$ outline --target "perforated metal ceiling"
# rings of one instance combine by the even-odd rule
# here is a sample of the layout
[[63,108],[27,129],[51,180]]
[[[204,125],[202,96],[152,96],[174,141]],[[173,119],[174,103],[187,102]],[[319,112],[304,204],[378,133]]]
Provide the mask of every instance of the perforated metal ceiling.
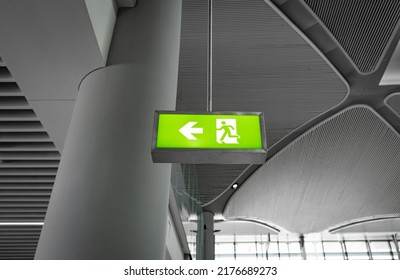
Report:
[[234,195],[227,205],[225,212],[226,217],[258,218],[281,226],[290,232],[301,233],[319,232],[346,221],[378,215],[400,215],[400,136],[386,122],[369,107],[357,106],[345,110],[323,122],[294,141],[272,158],[251,177],[244,184]]
[[374,71],[397,24],[400,17],[400,1],[396,0],[392,1],[371,0],[365,1],[322,0],[303,0],[314,12],[341,45],[362,73],[368,73]]
[[[348,93],[347,84],[307,39],[301,36],[297,30],[271,3],[259,0],[234,1],[220,0],[213,2],[212,46],[213,50],[212,61],[213,109],[223,111],[243,111],[264,112],[267,131],[267,143],[270,148],[285,136],[304,123],[309,121],[342,101]],[[183,17],[181,56],[177,110],[206,110],[207,78],[207,39],[207,1],[190,0],[184,2],[183,15],[194,15],[194,20],[189,16]],[[188,193],[197,193],[197,199],[204,204],[210,201],[227,188],[247,166],[201,166],[193,167],[200,174],[196,184],[188,186]]]

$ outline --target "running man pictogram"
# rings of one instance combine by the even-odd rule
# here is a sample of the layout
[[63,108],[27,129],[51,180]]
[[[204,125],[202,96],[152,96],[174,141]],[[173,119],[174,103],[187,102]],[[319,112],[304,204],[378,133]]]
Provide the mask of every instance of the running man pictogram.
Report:
[[217,133],[216,138],[217,136],[217,143],[222,144],[239,144],[237,140],[241,137],[237,134],[236,119],[217,119],[217,128],[216,126]]

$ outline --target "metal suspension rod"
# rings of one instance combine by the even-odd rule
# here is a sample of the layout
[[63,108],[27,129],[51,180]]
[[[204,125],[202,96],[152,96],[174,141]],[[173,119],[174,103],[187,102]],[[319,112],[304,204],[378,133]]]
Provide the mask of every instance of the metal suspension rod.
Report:
[[208,50],[207,63],[208,67],[207,80],[207,111],[211,111],[213,110],[212,97],[212,27],[213,7],[212,8],[213,2],[214,1],[210,0],[208,2]]

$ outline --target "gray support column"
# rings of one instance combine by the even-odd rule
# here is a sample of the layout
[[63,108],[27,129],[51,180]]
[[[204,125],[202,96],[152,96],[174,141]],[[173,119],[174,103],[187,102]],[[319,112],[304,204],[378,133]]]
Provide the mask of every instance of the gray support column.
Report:
[[214,213],[206,211],[203,212],[204,220],[204,259],[207,260],[214,260],[215,258],[215,246],[214,225]]
[[175,109],[179,48],[181,0],[146,0],[139,2],[135,9],[120,9],[116,24],[109,56],[109,66],[95,71],[88,75],[81,84],[55,184],[36,254],[36,259],[164,259],[170,178],[170,164],[152,164],[150,152],[154,110],[158,109],[171,110]]

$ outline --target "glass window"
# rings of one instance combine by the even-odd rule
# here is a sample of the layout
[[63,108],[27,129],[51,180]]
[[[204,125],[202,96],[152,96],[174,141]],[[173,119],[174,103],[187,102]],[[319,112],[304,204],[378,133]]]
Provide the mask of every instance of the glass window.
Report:
[[306,258],[310,260],[324,260],[324,258],[322,244],[321,242],[305,242],[305,244]]
[[195,258],[196,252],[196,243],[192,242],[189,242],[188,244],[190,252],[193,258]]
[[392,258],[391,249],[388,241],[369,241],[372,255],[372,257],[374,260],[385,259],[391,260]]
[[257,260],[256,256],[253,254],[237,254],[236,256],[236,260]]
[[369,259],[367,246],[365,241],[345,241],[346,249],[348,255],[348,259],[351,260],[355,259],[360,260],[367,260]]
[[243,243],[245,242],[241,243],[236,243],[236,259],[247,259],[245,260],[252,259],[257,259],[257,255],[255,242],[249,242]]
[[289,248],[288,243],[286,242],[279,242],[279,246],[280,258],[282,260],[288,260],[290,259]]
[[279,255],[278,244],[277,242],[269,242],[268,249],[268,253],[267,255],[269,260],[277,260],[279,259]]
[[216,243],[221,242],[229,242],[233,243],[235,240],[235,236],[233,235],[215,235],[215,241]]
[[278,235],[269,235],[267,236],[268,239],[268,236],[269,236],[270,240],[270,241],[274,242],[278,241]]
[[290,242],[299,242],[299,236],[297,235],[288,235],[287,237],[287,241]]
[[307,259],[314,260],[318,259],[316,252],[316,248],[315,247],[314,242],[306,242],[304,243]]
[[215,243],[215,252],[219,254],[234,254],[234,244],[232,243]]
[[[370,248],[372,259],[376,260],[383,259],[389,260],[394,259],[398,260],[399,256],[396,245],[400,245],[400,241],[395,242],[392,234],[382,233],[366,234],[343,234],[337,235],[323,233],[325,234],[314,234],[306,235],[304,245],[307,260],[341,260],[345,259],[354,260],[370,260],[369,251]],[[299,236],[292,235],[215,235],[215,251],[216,259],[223,260],[221,259],[231,260],[236,259],[257,260],[286,260],[301,259],[301,252]],[[196,236],[192,234],[187,236],[189,248],[193,258],[196,259]]]
[[342,260],[344,259],[343,254],[342,247],[340,243],[341,242],[331,241],[325,241],[327,242],[323,242],[323,247],[325,254],[325,259],[328,260]]
[[237,243],[248,242],[255,242],[256,240],[256,236],[254,235],[236,235],[235,240]]
[[[396,242],[398,243],[398,247],[396,248],[399,248],[400,251],[400,241]],[[397,253],[397,258],[395,259],[399,259],[400,256],[398,255],[400,254],[398,251]],[[397,250],[396,249],[396,251],[397,251]]]
[[301,255],[300,244],[299,242],[292,242],[288,243],[288,244],[290,256],[290,259],[301,259]]
[[[376,233],[369,233],[367,234],[368,240],[372,240],[376,241],[380,240],[385,241],[390,240],[392,239],[392,235],[388,234]],[[366,238],[362,238],[360,239],[364,239]],[[347,240],[347,237],[346,238]]]
[[300,243],[298,242],[290,242],[289,244],[289,248],[290,254],[298,254],[296,253],[300,254],[301,252],[300,247]]
[[266,242],[257,242],[255,243],[256,247],[256,251],[257,253],[256,255],[257,259],[266,259]]
[[[398,250],[400,247],[399,242],[397,242],[397,244],[394,242],[396,241],[390,241],[391,247],[393,254],[393,256],[395,260],[399,260],[400,255],[399,257],[400,252],[399,254]],[[398,245],[399,247],[396,248],[396,245]]]
[[233,254],[226,254],[228,255],[220,254],[215,254],[215,260],[235,260],[235,258]]

